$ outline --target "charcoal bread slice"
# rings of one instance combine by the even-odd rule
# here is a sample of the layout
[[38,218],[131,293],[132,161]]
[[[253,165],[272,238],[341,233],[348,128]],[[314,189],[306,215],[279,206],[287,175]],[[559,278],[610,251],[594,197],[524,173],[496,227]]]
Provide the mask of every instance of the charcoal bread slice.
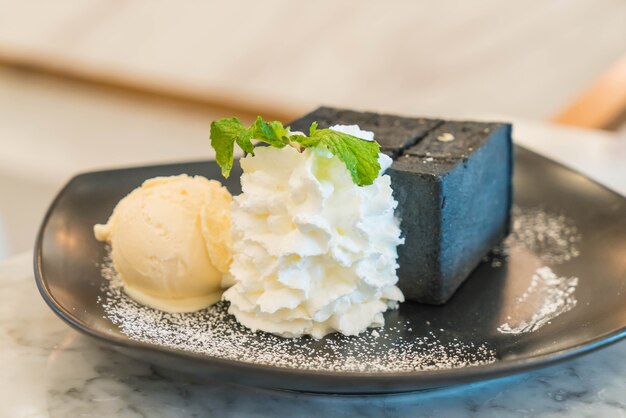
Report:
[[391,176],[394,196],[398,201],[397,214],[400,218],[405,244],[399,247],[399,285],[407,300],[433,304],[443,304],[450,298],[484,256],[508,234],[512,196],[512,172],[513,164],[510,124],[451,121],[405,117],[322,107],[291,123],[292,130],[306,131],[312,122],[316,121],[322,129],[337,124],[358,124],[361,129],[373,131],[383,151],[395,160],[387,173]]
[[399,249],[399,284],[407,299],[434,304],[441,304],[446,302],[486,254],[508,234],[512,199],[512,156],[511,125],[505,124],[466,122],[445,122],[395,160],[388,172],[391,177],[405,242]]
[[363,112],[325,107],[321,107],[290,124],[292,131],[301,131],[307,133],[312,122],[317,122],[320,128],[327,128],[333,125],[358,125],[362,129],[374,132],[376,139],[381,146],[381,151],[394,158],[400,155],[403,151],[416,144],[420,139],[424,137],[433,129],[443,123],[443,120],[419,118],[413,118],[367,112]]

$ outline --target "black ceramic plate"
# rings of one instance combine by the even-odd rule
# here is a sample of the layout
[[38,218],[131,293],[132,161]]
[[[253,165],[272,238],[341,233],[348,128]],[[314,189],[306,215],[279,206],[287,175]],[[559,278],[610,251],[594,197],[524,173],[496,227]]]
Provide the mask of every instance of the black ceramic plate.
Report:
[[[433,332],[442,342],[465,341],[485,344],[495,351],[496,361],[488,364],[443,370],[399,372],[358,372],[308,371],[295,368],[275,367],[212,357],[128,339],[106,316],[101,305],[97,303],[104,281],[97,265],[105,255],[104,246],[93,238],[92,224],[105,221],[119,199],[146,179],[157,175],[198,174],[222,180],[218,168],[212,161],[124,169],[83,174],[72,179],[53,202],[43,222],[36,245],[35,276],[42,295],[53,311],[74,328],[128,353],[166,367],[170,367],[200,375],[274,388],[333,393],[377,393],[416,390],[497,377],[554,363],[594,350],[626,336],[626,199],[579,174],[539,155],[518,147],[516,151],[515,204],[522,209],[541,207],[548,211],[565,214],[574,222],[583,239],[577,244],[580,256],[551,267],[561,276],[577,276],[580,280],[575,292],[577,305],[536,331],[517,335],[500,333],[496,328],[529,282],[533,265],[542,254],[514,253],[497,269],[489,263],[481,264],[447,305],[437,307],[406,302],[386,317],[388,327],[411,321],[411,328],[404,328],[397,338],[418,338]],[[225,183],[234,194],[240,191],[237,171]]]

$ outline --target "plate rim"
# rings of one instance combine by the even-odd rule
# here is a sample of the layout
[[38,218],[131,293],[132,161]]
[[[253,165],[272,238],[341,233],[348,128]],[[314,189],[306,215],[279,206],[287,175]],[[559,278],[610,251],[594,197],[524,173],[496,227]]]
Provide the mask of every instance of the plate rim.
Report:
[[[60,190],[52,201],[45,214],[37,233],[33,262],[35,281],[42,298],[55,314],[74,329],[99,341],[121,348],[146,350],[156,353],[175,357],[179,360],[189,360],[202,363],[218,368],[258,374],[270,374],[277,377],[333,379],[339,383],[349,380],[352,388],[357,389],[361,386],[392,383],[396,385],[424,384],[428,383],[445,385],[451,383],[459,383],[496,378],[548,366],[579,357],[583,355],[611,345],[626,338],[626,324],[620,328],[586,341],[563,349],[522,358],[497,360],[491,363],[438,370],[430,370],[366,372],[300,369],[254,363],[217,357],[121,337],[108,335],[90,327],[74,315],[54,298],[42,271],[44,232],[59,201],[73,183],[82,177],[97,174],[128,170],[180,166],[178,165],[215,161],[213,160],[189,160],[177,162],[114,168],[102,170],[80,172],[72,177]],[[620,193],[600,183],[575,169],[522,146],[515,144],[515,153],[519,149],[557,165],[585,178],[610,193],[625,199]],[[401,392],[401,390],[393,390],[390,392]]]

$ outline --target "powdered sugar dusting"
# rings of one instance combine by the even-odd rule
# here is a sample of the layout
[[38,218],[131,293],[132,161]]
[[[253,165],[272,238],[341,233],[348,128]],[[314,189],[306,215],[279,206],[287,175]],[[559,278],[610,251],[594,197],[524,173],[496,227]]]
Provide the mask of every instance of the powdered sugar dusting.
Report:
[[495,352],[486,345],[454,340],[444,343],[433,333],[417,337],[411,333],[410,323],[406,322],[365,332],[355,337],[348,337],[338,334],[317,341],[309,337],[288,339],[261,332],[252,332],[241,325],[227,311],[227,302],[220,302],[208,309],[193,313],[183,314],[164,313],[138,304],[124,294],[119,278],[108,257],[101,266],[103,276],[107,279],[104,291],[105,297],[100,301],[108,318],[119,327],[122,333],[135,340],[219,358],[239,361],[252,364],[261,364],[294,369],[359,372],[405,372],[448,369],[495,362]]
[[[241,325],[229,314],[227,302],[220,302],[208,309],[188,314],[174,314],[161,312],[141,305],[128,298],[123,291],[120,279],[112,265],[110,258],[106,258],[101,266],[102,276],[107,279],[103,288],[104,295],[99,301],[107,316],[121,331],[131,339],[223,359],[295,369],[346,372],[406,372],[449,369],[496,362],[496,352],[485,343],[446,339],[444,330],[439,334],[415,335],[410,322],[406,321],[367,331],[356,337],[348,337],[338,334],[319,340],[304,338],[287,339],[261,332],[252,332]],[[522,249],[535,255],[538,261],[553,266],[567,262],[580,254],[578,246],[581,236],[573,222],[564,216],[539,209],[521,209],[517,207],[513,210],[512,232],[503,245],[494,250],[487,260],[495,268],[505,265],[511,249]],[[516,298],[505,322],[496,329],[502,334],[518,334],[536,331],[559,315],[572,309],[576,304],[575,292],[578,282],[576,277],[559,276],[549,267],[545,265],[536,269],[526,290]]]
[[553,264],[561,264],[579,256],[580,252],[578,245],[582,237],[573,221],[564,215],[555,213],[539,208],[521,208],[516,206],[512,210],[512,219],[511,232],[502,245],[493,250],[490,259],[492,267],[500,267],[507,256],[509,248],[524,248],[536,254],[544,263]]
[[[573,221],[564,215],[547,211],[541,208],[524,208],[514,207],[512,213],[512,231],[502,245],[493,250],[488,260],[493,268],[504,265],[512,249],[522,249],[533,253],[541,262],[553,265],[563,264],[580,255],[578,244],[583,238]],[[576,304],[575,292],[579,279],[575,277],[557,276],[549,266],[543,266],[536,269],[526,291],[517,298],[508,321],[497,328],[499,332],[507,334],[518,334],[535,331],[547,324],[557,316],[572,309]]]
[[555,274],[550,267],[545,266],[537,269],[526,291],[517,298],[510,321],[499,326],[497,331],[508,334],[518,334],[535,331],[548,323],[557,316],[572,309],[576,305],[577,301],[574,294],[578,281],[578,277],[560,277]]

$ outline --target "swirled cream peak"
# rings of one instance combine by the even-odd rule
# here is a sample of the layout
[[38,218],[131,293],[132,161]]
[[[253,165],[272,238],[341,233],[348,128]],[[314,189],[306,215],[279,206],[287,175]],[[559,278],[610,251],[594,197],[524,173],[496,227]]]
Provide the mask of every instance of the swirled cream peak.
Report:
[[[233,244],[233,261],[230,271],[235,284],[223,294],[238,321],[249,328],[289,337],[308,335],[318,338],[335,331],[355,336],[369,327],[378,327],[384,324],[383,312],[405,299],[397,286],[397,246],[403,242],[394,210],[397,204],[392,195],[389,176],[382,173],[391,165],[391,159],[381,153],[379,157],[381,168],[379,175],[371,185],[359,187],[353,181],[345,165],[335,156],[322,148],[307,148],[302,152],[288,146],[283,148],[257,147],[254,154],[240,160],[243,171],[241,179],[243,193],[234,198],[232,216]],[[352,134],[369,135],[355,127],[336,127]]]

